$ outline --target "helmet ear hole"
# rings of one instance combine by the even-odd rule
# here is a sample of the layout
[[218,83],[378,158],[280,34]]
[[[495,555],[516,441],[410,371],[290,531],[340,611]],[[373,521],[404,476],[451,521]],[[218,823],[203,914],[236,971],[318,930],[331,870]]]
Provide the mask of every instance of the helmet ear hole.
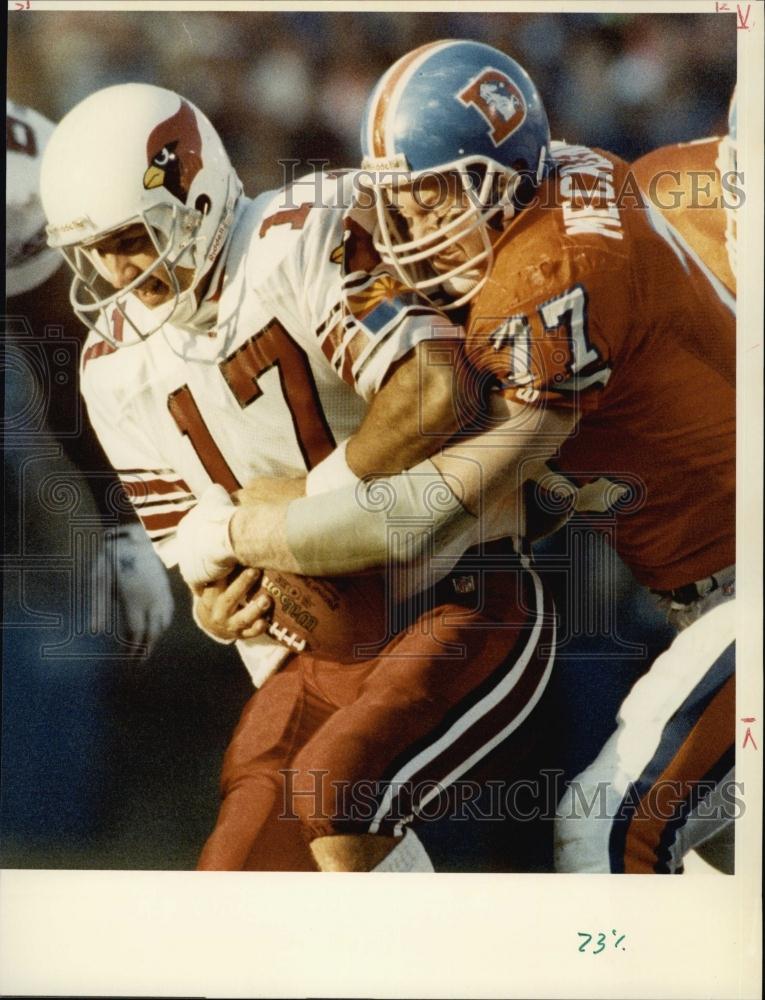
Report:
[[463,184],[466,189],[469,188],[477,192],[481,191],[486,174],[486,165],[481,163],[472,163],[462,172]]
[[533,203],[534,200],[537,195],[537,185],[533,177],[527,169],[518,173],[515,184],[511,188],[506,199],[508,203],[512,204],[518,210],[522,209]]

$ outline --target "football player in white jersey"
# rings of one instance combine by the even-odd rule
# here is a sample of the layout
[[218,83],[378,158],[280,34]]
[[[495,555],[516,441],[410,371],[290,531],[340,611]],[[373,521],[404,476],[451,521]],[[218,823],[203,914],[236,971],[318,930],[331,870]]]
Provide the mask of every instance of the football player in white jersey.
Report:
[[[235,639],[258,690],[247,707],[224,764],[224,804],[200,868],[317,867],[328,870],[432,870],[427,855],[408,824],[433,793],[416,779],[437,779],[444,787],[511,740],[546,688],[555,648],[550,604],[536,575],[505,541],[510,525],[487,518],[480,538],[477,518],[467,517],[449,537],[433,579],[426,574],[410,590],[428,589],[430,604],[413,629],[350,669],[290,651],[263,631],[262,604],[248,595],[255,577],[237,575],[227,526],[235,507],[230,495],[257,477],[292,477],[288,493],[319,492],[341,482],[418,466],[420,494],[429,491],[432,521],[447,514],[434,494],[444,479],[424,457],[456,431],[460,330],[383,265],[371,239],[374,209],[361,201],[356,172],[315,175],[282,191],[247,199],[215,129],[198,109],[174,92],[132,83],[96,92],[72,110],[54,132],[43,163],[42,190],[50,244],[61,249],[75,273],[70,297],[76,313],[91,330],[82,358],[82,388],[93,425],[161,558],[169,565],[179,561],[195,593],[195,614],[208,633],[224,641]],[[469,545],[495,540],[495,565],[508,573],[454,575],[456,562]],[[377,783],[371,815],[346,815],[336,800],[343,787],[370,780]],[[285,774],[295,774],[294,823],[284,822],[283,784]],[[307,777],[319,772],[331,779],[317,792]],[[463,652],[449,662],[444,643]]]
[[[5,352],[22,352],[8,368],[10,393],[14,391],[16,369],[33,370],[22,361],[24,352],[39,346],[46,325],[65,322],[68,309],[66,276],[61,268],[61,255],[47,245],[44,216],[39,193],[40,169],[43,153],[55,125],[33,109],[8,101],[6,113],[6,285],[8,322]],[[85,478],[88,471],[100,473],[91,481],[99,487],[93,494],[102,515],[117,523],[106,528],[90,580],[79,600],[90,600],[95,610],[93,626],[102,631],[116,630],[118,638],[142,653],[148,652],[171,621],[174,606],[167,575],[136,520],[109,502],[109,490],[114,487],[112,474],[105,476],[103,468],[83,468],[94,462],[103,464],[103,459],[93,453],[87,427],[71,445],[75,462],[82,468],[82,475],[72,467],[66,474],[89,501],[91,493]],[[41,387],[50,409],[57,410],[57,395],[65,395],[55,383]],[[35,447],[45,444],[47,431],[37,431]],[[11,436],[23,431],[7,425]],[[68,384],[74,385],[74,372],[68,372]],[[85,595],[89,587],[96,592],[89,598]],[[54,449],[61,447],[51,440],[46,441]],[[110,621],[116,609],[119,622]],[[115,609],[112,594],[118,599]]]

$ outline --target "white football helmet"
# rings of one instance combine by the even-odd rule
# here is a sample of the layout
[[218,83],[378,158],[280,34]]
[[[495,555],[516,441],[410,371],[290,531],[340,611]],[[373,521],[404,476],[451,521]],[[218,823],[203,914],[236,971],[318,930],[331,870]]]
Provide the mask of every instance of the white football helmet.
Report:
[[45,217],[39,195],[40,166],[44,149],[55,127],[53,123],[33,109],[7,101],[6,120],[6,292],[8,296],[20,295],[44,283],[62,263],[60,255],[48,247],[45,238]]
[[[126,322],[141,341],[172,319],[175,324],[189,323],[199,307],[200,283],[211,270],[225,244],[242,187],[215,128],[196,107],[172,91],[146,84],[123,84],[100,90],[86,98],[64,117],[51,138],[42,163],[41,195],[48,222],[48,244],[61,250],[75,273],[70,296],[76,315],[114,347],[124,346],[123,332]],[[154,246],[157,258],[125,287],[117,290],[94,243],[127,227],[142,223]],[[175,298],[153,310],[136,310],[141,327],[126,311],[132,293],[161,267],[172,283]],[[182,288],[174,269],[180,267],[194,270],[190,285]]]

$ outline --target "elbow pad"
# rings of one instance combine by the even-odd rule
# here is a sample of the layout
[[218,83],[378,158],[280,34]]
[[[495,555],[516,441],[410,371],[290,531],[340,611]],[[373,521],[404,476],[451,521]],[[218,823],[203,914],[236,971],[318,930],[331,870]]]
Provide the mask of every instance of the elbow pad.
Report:
[[345,487],[328,494],[300,498],[289,503],[286,519],[286,538],[290,550],[305,575],[334,575],[357,572],[391,562],[404,562],[417,558],[431,539],[449,529],[448,534],[466,521],[475,524],[477,519],[465,510],[451,486],[429,459],[406,472]]

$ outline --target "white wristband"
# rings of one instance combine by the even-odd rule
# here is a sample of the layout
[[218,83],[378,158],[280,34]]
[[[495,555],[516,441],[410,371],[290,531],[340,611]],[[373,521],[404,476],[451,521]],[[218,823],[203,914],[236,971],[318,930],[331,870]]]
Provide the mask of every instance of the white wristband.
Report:
[[349,439],[346,439],[325,459],[314,467],[307,475],[305,487],[307,496],[313,496],[329,492],[345,486],[358,484],[359,480],[347,464],[346,451]]
[[[284,530],[289,550],[304,575],[340,575],[386,565],[390,559],[405,562],[418,557],[429,539],[441,532],[460,530],[475,524],[477,519],[465,510],[451,484],[460,490],[460,483],[452,476],[444,477],[431,460],[426,460],[407,472],[334,491],[330,503],[325,497],[303,497],[291,501],[287,508]],[[391,550],[391,529],[397,525],[411,526],[411,530],[393,532],[404,546],[395,552]]]
[[228,574],[237,562],[229,534],[229,522],[237,509],[226,490],[215,484],[208,487],[195,507],[190,510],[179,524],[177,533],[180,571],[187,584],[192,587],[214,581]]

